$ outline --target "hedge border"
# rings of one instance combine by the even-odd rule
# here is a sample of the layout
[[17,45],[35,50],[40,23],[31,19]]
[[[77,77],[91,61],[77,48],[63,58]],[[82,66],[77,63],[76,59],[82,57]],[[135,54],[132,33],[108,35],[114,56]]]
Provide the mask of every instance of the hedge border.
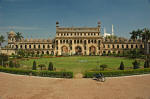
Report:
[[104,74],[105,77],[113,77],[122,76],[126,76],[135,75],[146,74],[150,73],[150,68],[146,68],[142,69],[137,69],[125,70],[121,70],[107,71],[99,71],[93,72],[95,71],[89,71],[84,73],[84,78],[91,78],[95,76],[96,74],[100,73]]
[[28,75],[38,76],[45,77],[60,78],[73,78],[73,72],[60,71],[60,72],[53,71],[41,70],[43,71],[35,70],[28,70],[20,69],[12,68],[8,68],[0,67],[0,72],[12,73],[13,74]]

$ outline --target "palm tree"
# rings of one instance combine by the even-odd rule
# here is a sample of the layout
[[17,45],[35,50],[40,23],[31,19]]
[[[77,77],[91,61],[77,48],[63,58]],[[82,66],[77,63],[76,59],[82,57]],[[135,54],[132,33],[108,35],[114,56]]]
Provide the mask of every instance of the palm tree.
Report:
[[137,31],[133,30],[134,31],[130,32],[131,36],[131,39],[135,40],[136,38],[137,40],[138,35]]
[[5,41],[5,38],[2,34],[0,37],[0,46],[1,48],[1,44]]
[[23,34],[19,32],[17,32],[15,37],[16,41],[19,41],[23,38],[25,38],[21,35]]
[[143,40],[147,41],[150,40],[150,30],[145,28],[144,30],[143,28],[142,39]]

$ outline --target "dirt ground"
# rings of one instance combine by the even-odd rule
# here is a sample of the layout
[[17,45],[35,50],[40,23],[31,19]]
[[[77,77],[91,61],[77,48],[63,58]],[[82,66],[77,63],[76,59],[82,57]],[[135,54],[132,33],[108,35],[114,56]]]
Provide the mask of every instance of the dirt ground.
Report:
[[108,78],[107,79],[105,83],[94,81],[96,80],[79,78],[77,79],[63,79],[51,78],[43,77],[45,78],[40,77],[36,77],[19,75],[10,74],[4,73],[0,73],[0,99],[150,99],[150,75],[143,75],[128,77]]

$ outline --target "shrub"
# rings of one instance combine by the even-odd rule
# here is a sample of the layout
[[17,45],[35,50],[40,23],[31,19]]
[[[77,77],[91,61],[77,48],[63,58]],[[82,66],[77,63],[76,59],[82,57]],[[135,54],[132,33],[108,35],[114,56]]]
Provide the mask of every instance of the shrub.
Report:
[[136,59],[132,64],[133,64],[133,69],[138,69],[140,64],[139,61],[138,63]]
[[33,65],[32,70],[36,70],[36,61],[33,61]]
[[9,61],[9,67],[12,68],[14,67],[14,65],[13,61]]
[[53,71],[54,69],[53,68],[53,64],[54,63],[50,62],[48,68],[48,70]]
[[144,68],[149,68],[150,67],[149,62],[149,60],[145,60],[144,64]]
[[28,75],[32,74],[34,76],[48,77],[63,78],[73,78],[73,72],[64,72],[66,71],[61,72],[49,71],[45,70],[41,71],[37,70],[27,70],[12,68],[8,68],[0,67],[0,72],[3,72],[15,74]]
[[125,63],[121,62],[120,67],[119,69],[122,70],[124,70],[124,64]]
[[123,76],[133,75],[144,74],[150,73],[150,68],[146,68],[142,69],[137,69],[125,70],[121,70],[107,71],[93,71],[85,72],[84,75],[85,78],[90,78],[94,77],[95,74],[99,74],[100,73],[104,74],[105,77],[110,77]]

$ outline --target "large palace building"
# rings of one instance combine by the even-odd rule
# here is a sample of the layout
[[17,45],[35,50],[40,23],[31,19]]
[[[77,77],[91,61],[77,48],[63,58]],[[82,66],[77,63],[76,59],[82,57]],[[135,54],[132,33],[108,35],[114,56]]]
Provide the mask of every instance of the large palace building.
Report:
[[101,24],[99,21],[97,27],[61,27],[59,26],[59,22],[56,22],[56,36],[53,40],[49,39],[26,39],[16,40],[15,37],[15,32],[11,31],[9,32],[8,37],[8,44],[6,48],[1,49],[1,52],[10,55],[13,53],[16,54],[18,50],[23,49],[21,50],[26,50],[31,51],[37,54],[43,54],[62,55],[99,55],[111,53],[121,53],[125,50],[133,49],[137,48],[140,49],[144,49],[144,42],[143,44],[142,40],[133,40],[122,38],[112,39],[104,38],[101,33]]

